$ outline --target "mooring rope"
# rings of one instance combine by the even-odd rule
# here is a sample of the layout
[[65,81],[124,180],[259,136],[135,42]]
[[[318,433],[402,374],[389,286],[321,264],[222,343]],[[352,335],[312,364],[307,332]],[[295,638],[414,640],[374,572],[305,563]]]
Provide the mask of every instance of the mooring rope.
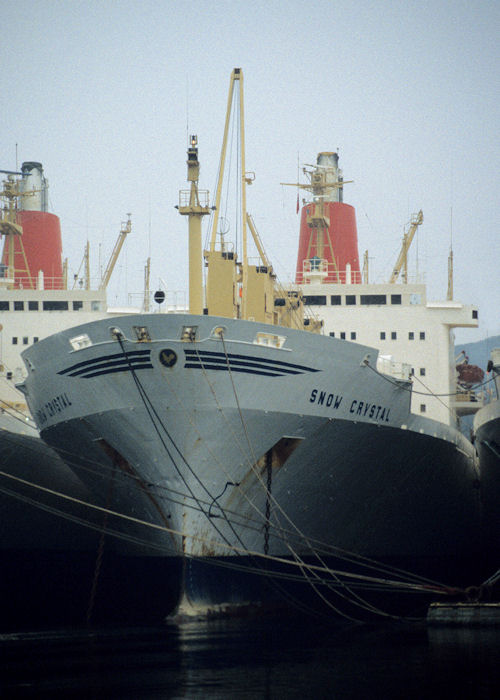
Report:
[[101,533],[99,540],[98,550],[88,606],[86,616],[86,621],[88,625],[90,623],[94,607],[98,581],[101,569],[102,561],[104,550],[104,546],[107,524],[111,502],[114,484],[115,468],[113,470],[108,488],[106,503],[106,511],[104,514]]
[[[288,538],[284,537],[284,542],[290,552],[295,560],[300,566],[306,580],[323,601],[338,614],[343,614],[339,610],[318,591],[314,581],[318,577],[316,573],[302,558],[289,543]],[[352,591],[344,582],[341,582],[333,571],[329,569],[334,580],[338,585],[340,583],[347,592],[348,595],[342,594],[336,591],[337,595],[347,600],[353,605],[380,615],[390,617],[387,613],[375,607]],[[250,467],[262,484],[262,480],[255,468],[256,460],[254,451],[249,439],[248,433],[241,409],[236,390],[236,386],[233,378],[223,332],[218,334],[222,342],[235,399],[243,428],[251,451],[254,458],[254,462]],[[311,545],[308,539],[286,513],[280,504],[277,504],[280,512],[300,535],[302,542],[306,542],[311,552],[324,568],[328,569],[326,564],[317,551]],[[271,495],[267,489],[267,497],[270,501]]]
[[[443,585],[414,573],[386,565],[358,554],[341,549],[333,545],[322,542],[314,538],[308,538],[311,547],[317,552],[321,550],[324,555],[333,555],[342,560],[359,565],[366,569],[372,569],[378,572],[382,572],[386,575],[398,575],[406,580],[413,579],[414,582],[426,585]],[[184,503],[187,495],[169,488],[161,484],[145,484],[133,473],[121,472],[115,476],[123,476],[134,481],[136,486],[144,490],[145,486],[153,487],[176,494],[184,500],[179,501],[169,496],[165,496],[170,502],[179,504],[196,510],[196,506]],[[65,464],[73,465],[73,469],[83,469],[96,474],[101,474],[103,469],[109,468],[101,462],[95,462],[89,459],[84,460],[95,468],[85,467],[79,462],[71,462],[70,458],[77,456],[65,450],[57,450],[65,455]],[[262,522],[263,514],[257,509],[259,520],[255,520],[255,524],[252,529],[259,530]],[[280,525],[280,531],[285,537],[295,535],[293,531],[287,531]],[[241,514],[225,509],[233,518]],[[249,517],[245,515],[245,524],[248,528]],[[213,455],[217,464],[224,469],[219,460]],[[252,501],[244,494],[250,504],[254,505]],[[206,501],[205,505],[208,509],[211,503]],[[8,436],[6,432],[3,437],[8,440]],[[81,454],[77,458],[81,461]],[[34,448],[29,448],[35,453]],[[301,542],[303,537],[300,532]],[[242,523],[234,523],[240,526]],[[204,511],[197,508],[200,512]]]
[[[27,486],[32,487],[46,493],[60,498],[66,501],[80,505],[100,513],[107,513],[112,516],[130,523],[134,523],[158,532],[163,532],[181,537],[183,536],[205,544],[211,542],[208,538],[198,535],[183,532],[167,526],[154,523],[95,504],[35,483],[0,470],[0,475]],[[462,590],[436,583],[427,585],[402,581],[398,581],[346,571],[330,569],[313,564],[308,564],[308,568],[330,575],[332,571],[336,574],[354,580],[367,583],[384,584],[397,589],[417,592],[428,591],[443,594],[455,593]],[[272,555],[266,555],[261,552],[245,549],[219,542],[219,546],[229,553],[238,551],[265,560],[293,567],[300,568],[299,564],[292,560]]]

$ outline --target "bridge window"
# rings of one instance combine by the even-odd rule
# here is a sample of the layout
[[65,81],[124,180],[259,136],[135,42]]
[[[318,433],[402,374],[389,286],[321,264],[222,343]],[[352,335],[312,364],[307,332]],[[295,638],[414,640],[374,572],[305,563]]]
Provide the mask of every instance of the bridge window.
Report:
[[43,310],[45,311],[64,310],[68,310],[68,301],[62,301],[50,300],[48,301],[43,301]]
[[331,295],[330,300],[331,305],[341,305],[341,295]]
[[382,294],[369,294],[363,295],[363,293],[360,297],[360,301],[361,305],[386,305],[386,295]]
[[392,294],[391,297],[391,304],[393,304],[400,305],[402,302],[402,296],[399,294]]
[[304,304],[307,305],[326,305],[326,295],[307,295],[309,296],[304,296]]
[[354,295],[346,295],[346,305],[355,305],[356,303],[356,296]]

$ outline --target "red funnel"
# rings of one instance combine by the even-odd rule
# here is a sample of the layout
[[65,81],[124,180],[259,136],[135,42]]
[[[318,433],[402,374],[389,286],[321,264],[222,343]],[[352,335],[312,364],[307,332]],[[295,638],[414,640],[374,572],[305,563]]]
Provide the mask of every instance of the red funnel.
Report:
[[350,266],[350,282],[355,283],[361,283],[355,210],[351,205],[339,202],[326,202],[322,205],[324,218],[328,225],[323,228],[311,227],[308,221],[314,213],[314,204],[307,204],[302,208],[298,254],[296,272],[296,282],[300,284],[307,283],[311,280],[308,276],[309,271],[320,266],[325,274],[322,278],[322,282],[349,282],[348,266]]
[[[14,236],[14,246],[15,288],[38,288],[39,273],[43,271],[43,285],[45,289],[63,289],[62,268],[62,247],[60,225],[60,219],[55,215],[47,212],[37,211],[18,211],[17,216],[17,223],[21,225],[23,230],[22,236]],[[2,257],[2,264],[8,267],[8,243],[6,240]]]
[[298,186],[309,191],[313,194],[312,201],[302,207],[299,246],[296,273],[296,282],[300,284],[314,283],[361,283],[355,212],[353,207],[343,203],[343,189],[344,183],[342,172],[338,166],[338,154],[334,152],[320,152],[317,157],[317,162],[311,171],[304,168],[304,172],[308,177],[311,183]]

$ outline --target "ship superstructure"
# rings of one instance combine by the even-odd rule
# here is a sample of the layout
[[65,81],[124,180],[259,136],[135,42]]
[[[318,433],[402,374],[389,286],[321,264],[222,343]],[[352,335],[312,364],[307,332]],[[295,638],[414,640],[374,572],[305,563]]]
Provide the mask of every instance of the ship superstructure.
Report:
[[[4,242],[0,268],[0,410],[10,411],[17,416],[24,414],[29,418],[24,398],[14,386],[24,377],[24,367],[20,352],[50,334],[79,323],[106,317],[109,313],[106,295],[106,287],[122,245],[112,256],[100,284],[91,289],[88,244],[85,249],[83,273],[68,281],[67,262],[62,260],[62,242],[59,216],[47,211],[48,185],[41,162],[23,162],[20,172],[3,171],[6,176],[0,194],[3,204],[0,229]],[[131,230],[130,216],[122,225],[118,240],[120,244]],[[19,430],[29,431],[28,424],[19,423]]]
[[[457,385],[457,374],[454,353],[454,328],[478,328],[478,308],[449,298],[442,301],[428,300],[425,284],[409,281],[408,254],[412,240],[423,220],[422,210],[412,217],[404,237],[400,254],[387,283],[371,283],[368,278],[368,254],[361,272],[357,266],[358,252],[356,224],[354,208],[342,202],[343,181],[339,174],[337,153],[320,153],[312,170],[305,170],[310,182],[302,187],[312,192],[312,201],[304,203],[301,214],[300,238],[297,261],[296,288],[302,292],[305,304],[322,323],[324,333],[332,337],[373,346],[379,350],[378,369],[395,377],[412,378],[412,412],[446,424],[457,425],[458,417],[477,411],[481,405],[481,395]],[[317,182],[328,182],[339,201],[325,204],[323,190],[316,187]],[[317,243],[318,238],[329,241],[320,248]]]

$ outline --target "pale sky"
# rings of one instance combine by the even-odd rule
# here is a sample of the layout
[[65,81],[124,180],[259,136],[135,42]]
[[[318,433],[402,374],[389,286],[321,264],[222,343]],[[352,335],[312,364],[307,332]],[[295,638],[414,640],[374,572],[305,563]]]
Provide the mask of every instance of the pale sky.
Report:
[[282,282],[293,278],[298,243],[297,190],[279,185],[297,180],[297,163],[314,163],[318,151],[338,150],[345,179],[355,181],[344,188],[344,201],[356,207],[360,256],[369,249],[372,281],[387,281],[398,254],[404,227],[412,214],[422,208],[425,218],[413,247],[413,270],[425,275],[430,300],[446,297],[448,251],[453,240],[456,300],[479,305],[480,330],[456,333],[463,342],[500,334],[499,234],[500,2],[487,0],[381,1],[207,1],[175,2],[152,0],[19,0],[3,4],[0,50],[0,169],[15,169],[24,161],[41,161],[50,184],[50,210],[61,218],[64,251],[73,272],[79,268],[87,238],[91,243],[93,272],[106,263],[127,212],[132,212],[132,230],[110,286],[109,302],[127,303],[125,291],[141,293],[145,260],[152,255],[151,288],[156,289],[162,280],[170,291],[187,290],[187,221],[175,211],[179,189],[185,188],[187,133],[198,134],[201,168],[200,187],[215,191],[230,72],[240,66],[244,73],[247,169],[257,173],[246,203]]

